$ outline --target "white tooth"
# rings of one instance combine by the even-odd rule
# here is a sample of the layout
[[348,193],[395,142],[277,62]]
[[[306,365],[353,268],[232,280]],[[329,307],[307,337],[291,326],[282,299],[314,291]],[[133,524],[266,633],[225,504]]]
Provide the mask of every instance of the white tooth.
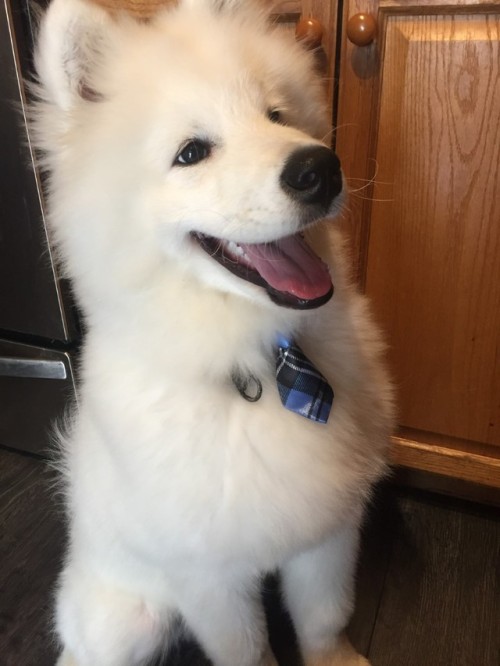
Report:
[[235,256],[242,256],[244,253],[242,248],[237,244],[233,241],[228,241],[227,244],[227,250],[232,254]]

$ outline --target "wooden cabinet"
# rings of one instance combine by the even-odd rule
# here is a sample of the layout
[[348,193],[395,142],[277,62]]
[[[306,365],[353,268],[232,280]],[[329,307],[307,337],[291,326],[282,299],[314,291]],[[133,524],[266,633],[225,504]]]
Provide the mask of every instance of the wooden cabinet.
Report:
[[345,0],[343,22],[359,12],[369,13],[377,20],[377,38],[367,47],[354,46],[343,33],[340,64],[337,146],[352,192],[347,226],[353,241],[356,277],[373,302],[374,313],[387,334],[390,360],[399,396],[400,428],[394,440],[394,460],[402,465],[493,486],[500,486],[500,2],[457,2],[426,0]]

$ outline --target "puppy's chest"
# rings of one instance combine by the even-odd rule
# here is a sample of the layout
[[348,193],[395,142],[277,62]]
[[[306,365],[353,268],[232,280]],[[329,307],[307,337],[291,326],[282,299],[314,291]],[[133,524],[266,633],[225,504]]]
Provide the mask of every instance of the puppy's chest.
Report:
[[263,386],[263,396],[257,403],[248,403],[237,394],[232,406],[219,404],[222,413],[213,420],[201,419],[193,425],[186,439],[177,438],[166,447],[162,464],[149,471],[147,488],[142,487],[142,501],[147,523],[154,522],[159,544],[155,551],[172,553],[171,537],[175,533],[180,551],[177,555],[189,557],[201,552],[219,559],[243,558],[255,550],[263,555],[262,567],[272,566],[291,550],[319,539],[332,528],[346,504],[352,484],[351,472],[339,453],[343,443],[332,441],[330,427],[310,422],[284,409],[277,398],[271,399],[271,386],[266,382]]
[[[215,557],[242,557],[256,547],[270,559],[261,565],[270,566],[283,555],[281,551],[315,541],[331,528],[343,507],[347,506],[359,473],[350,459],[354,427],[345,404],[346,393],[337,381],[332,410],[326,423],[315,422],[286,408],[281,399],[276,379],[276,362],[268,361],[252,368],[255,378],[244,388],[254,399],[256,387],[262,386],[257,400],[247,400],[229,375],[221,382],[168,382],[168,390],[139,391],[130,409],[121,411],[119,432],[113,437],[126,459],[120,459],[120,470],[126,470],[126,484],[120,472],[115,494],[122,498],[116,504],[128,525],[130,515],[137,515],[137,525],[145,524],[158,541],[150,546],[155,553],[176,552],[180,558],[190,553],[213,552]],[[173,534],[177,535],[180,552],[169,542]]]

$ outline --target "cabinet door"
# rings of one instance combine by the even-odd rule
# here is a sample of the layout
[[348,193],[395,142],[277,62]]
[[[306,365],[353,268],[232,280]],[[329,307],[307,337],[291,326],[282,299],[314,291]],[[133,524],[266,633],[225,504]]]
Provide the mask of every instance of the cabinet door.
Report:
[[352,189],[350,223],[357,264],[354,270],[361,285],[373,301],[375,314],[388,336],[389,355],[399,397],[400,429],[394,440],[394,460],[403,465],[491,485],[500,485],[500,3],[438,1],[350,0],[345,5],[344,24],[359,11],[371,14],[377,21],[377,37],[369,46],[356,46],[343,35],[338,122],[337,147]]

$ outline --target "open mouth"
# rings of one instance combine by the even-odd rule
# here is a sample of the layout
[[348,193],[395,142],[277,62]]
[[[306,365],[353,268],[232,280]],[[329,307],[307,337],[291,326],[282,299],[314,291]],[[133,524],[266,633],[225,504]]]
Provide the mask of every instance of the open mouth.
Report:
[[264,288],[273,302],[281,306],[297,309],[314,309],[326,303],[333,296],[333,286],[327,266],[313,251],[308,245],[301,234],[292,235],[269,243],[253,244],[237,243],[213,237],[197,232],[192,232],[192,236],[204,251],[225,268],[238,277]]

